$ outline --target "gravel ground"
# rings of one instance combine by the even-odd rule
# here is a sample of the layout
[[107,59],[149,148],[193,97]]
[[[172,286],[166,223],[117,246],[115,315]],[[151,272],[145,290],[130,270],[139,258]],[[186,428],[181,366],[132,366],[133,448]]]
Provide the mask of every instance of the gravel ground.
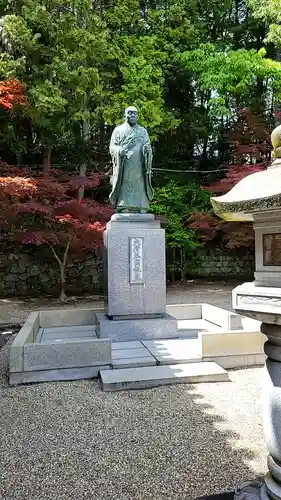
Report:
[[[195,303],[206,302],[227,309],[231,309],[231,290],[235,287],[235,283],[226,283],[194,281],[189,281],[168,287],[167,296],[167,304],[184,303]],[[98,296],[89,296],[91,297],[74,298],[63,304],[57,300],[50,298],[25,299],[17,298],[10,298],[0,299],[0,323],[11,323],[15,324],[22,323],[31,311],[41,309],[41,310],[57,308],[90,307],[103,307],[103,303]]]
[[231,372],[231,383],[222,383],[172,386],[143,391],[103,393],[96,382],[88,381],[47,383],[9,388],[5,377],[7,344],[0,352],[0,396],[1,400],[0,421],[1,427],[0,450],[0,500],[149,500],[193,500],[200,496],[233,488],[236,483],[265,471],[266,448],[264,443],[261,419],[262,415],[260,396],[262,369],[258,368]]

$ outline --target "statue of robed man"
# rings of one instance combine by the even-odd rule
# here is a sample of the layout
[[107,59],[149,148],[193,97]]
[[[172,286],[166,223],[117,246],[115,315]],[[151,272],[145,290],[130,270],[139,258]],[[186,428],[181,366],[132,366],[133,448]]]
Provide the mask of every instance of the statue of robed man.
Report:
[[114,206],[117,212],[135,212],[143,213],[149,211],[149,202],[153,196],[153,191],[151,183],[152,150],[148,133],[146,129],[138,124],[138,112],[136,108],[132,106],[125,109],[125,123],[115,128],[112,134],[110,145],[110,152],[113,164],[113,174],[111,179],[112,189],[109,199]]

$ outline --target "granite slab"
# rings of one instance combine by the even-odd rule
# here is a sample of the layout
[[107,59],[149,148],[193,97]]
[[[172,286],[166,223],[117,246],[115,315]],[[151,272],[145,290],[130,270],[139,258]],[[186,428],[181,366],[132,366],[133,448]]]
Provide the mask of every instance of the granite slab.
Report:
[[155,366],[157,363],[156,359],[152,356],[148,356],[137,358],[138,357],[133,358],[126,358],[116,359],[112,361],[112,365],[114,369],[136,368],[139,367]]
[[154,357],[155,357],[159,364],[184,363],[190,362],[197,361],[201,359],[201,347],[199,339],[177,339],[175,340],[165,340],[143,341],[143,344]]
[[222,368],[215,363],[211,362],[201,362],[197,363],[192,363],[177,365],[168,365],[147,367],[120,369],[104,371],[100,370],[101,384],[104,391],[116,391],[132,389],[145,389],[158,386],[182,383],[214,382],[223,381],[229,381],[229,374]]
[[112,360],[122,359],[127,358],[125,359],[132,358],[137,358],[146,357],[150,355],[150,354],[147,349],[143,346],[139,348],[129,349],[120,349],[116,350],[116,348],[112,353]]

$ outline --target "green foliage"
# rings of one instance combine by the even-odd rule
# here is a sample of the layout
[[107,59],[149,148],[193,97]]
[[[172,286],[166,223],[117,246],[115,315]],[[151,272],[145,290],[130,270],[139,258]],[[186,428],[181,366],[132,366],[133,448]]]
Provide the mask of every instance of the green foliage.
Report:
[[98,17],[94,15],[91,3],[87,0],[65,1],[63,6],[59,7],[54,1],[24,0],[19,13],[10,14],[5,16],[5,31],[14,49],[0,64],[0,71],[2,75],[14,65],[14,74],[26,85],[28,98],[30,105],[27,113],[37,134],[38,139],[43,148],[47,144],[53,147],[60,141],[68,140],[70,131],[75,137],[75,125],[87,120],[91,123],[99,113],[99,104],[102,98],[101,72],[109,56],[107,41],[107,32],[103,24]]
[[280,25],[281,5],[279,0],[263,0],[258,2],[257,0],[248,0],[249,5],[253,10],[254,16],[259,19],[261,19],[266,22],[269,29],[267,36],[267,41],[272,42],[279,47],[281,46],[281,29]]
[[266,52],[263,48],[258,51],[242,49],[223,51],[218,51],[217,47],[213,44],[200,45],[199,50],[182,52],[178,57],[187,69],[197,75],[200,88],[204,91],[209,91],[211,96],[208,102],[211,116],[229,116],[231,112],[230,102],[230,98],[239,98],[239,101],[246,105],[250,100],[253,89],[257,84],[258,80],[262,80],[267,82],[267,92],[271,93],[274,87],[276,100],[281,98],[281,66],[279,62],[264,57]]
[[[281,66],[277,59],[280,42],[280,2],[269,0],[259,3],[254,0],[172,0],[165,2],[158,0],[64,0],[61,5],[52,0],[3,0],[0,4],[0,15],[4,17],[4,30],[10,44],[8,51],[0,51],[0,78],[4,79],[15,76],[25,85],[29,105],[21,114],[13,110],[0,113],[0,153],[7,162],[41,164],[43,154],[48,161],[51,154],[54,162],[67,169],[85,166],[109,173],[108,143],[114,124],[122,120],[124,108],[131,103],[139,108],[141,123],[148,128],[154,147],[154,168],[159,169],[154,176],[156,186],[156,200],[152,207],[159,216],[167,215],[167,241],[170,250],[194,255],[198,242],[193,232],[186,228],[186,220],[192,211],[204,212],[207,200],[196,184],[213,182],[223,176],[227,166],[232,164],[239,139],[230,135],[239,121],[241,109],[250,109],[259,114],[270,128],[276,105],[281,97]],[[242,162],[246,164],[256,161],[247,149]],[[245,134],[255,142],[251,126],[247,126]],[[266,150],[266,161],[270,154]]]
[[53,0],[23,0],[20,6],[12,3],[7,4],[7,13],[4,18],[5,33],[13,49],[0,60],[0,77],[16,76],[25,84],[30,105],[28,113],[39,147],[44,149],[46,145],[54,149],[60,144],[69,142],[78,144],[82,133],[85,141],[106,123],[112,125],[119,121],[127,105],[132,104],[138,106],[143,124],[149,127],[153,140],[162,131],[177,127],[179,123],[171,111],[165,109],[164,91],[165,85],[165,66],[169,60],[169,54],[162,47],[159,37],[145,28],[139,8],[139,2],[128,0],[121,0],[113,5],[93,3],[88,0],[67,0],[60,6]]
[[186,273],[196,266],[196,256],[195,251],[201,244],[197,236],[196,231],[187,227],[187,222],[191,214],[196,211],[203,211],[209,208],[209,194],[197,185],[193,183],[183,186],[174,181],[170,181],[165,187],[156,189],[154,199],[151,205],[151,209],[154,214],[165,220],[166,238],[166,242],[168,249],[172,250],[169,255],[171,256],[172,262],[167,265],[172,272],[179,271]]
[[[111,127],[122,119],[124,108],[131,103],[139,107],[141,123],[147,127],[155,146],[155,161],[170,168],[173,159],[180,168],[183,161],[193,168],[193,160],[199,157],[199,168],[211,168],[222,162],[224,142],[224,132],[236,118],[236,109],[251,104],[256,97],[264,103],[280,98],[280,64],[263,55],[263,24],[253,19],[244,0],[204,0],[200,2],[185,0],[172,0],[165,2],[154,0],[119,0],[112,2],[105,0],[65,0],[60,6],[53,0],[4,0],[0,6],[4,19],[5,34],[11,44],[11,50],[0,53],[0,78],[15,76],[25,84],[30,105],[27,111],[25,127],[29,127],[29,155],[36,155],[47,148],[60,161],[66,154],[76,160],[79,149],[80,165],[91,158],[99,162],[102,156],[108,162],[107,150]],[[21,146],[18,136],[18,150],[28,149]]]

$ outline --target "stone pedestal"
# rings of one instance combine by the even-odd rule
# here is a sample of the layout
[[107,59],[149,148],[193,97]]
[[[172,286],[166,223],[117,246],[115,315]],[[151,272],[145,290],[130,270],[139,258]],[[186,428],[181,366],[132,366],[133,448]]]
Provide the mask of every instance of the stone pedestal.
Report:
[[160,226],[160,222],[155,220],[153,214],[141,214],[115,214],[108,224],[104,235],[106,283],[106,291],[105,304],[106,314],[97,314],[97,335],[101,338],[109,338],[113,341],[146,340],[150,339],[173,338],[178,337],[177,320],[166,313],[166,289],[165,232]]
[[107,314],[110,319],[134,319],[163,317],[166,313],[166,283],[165,260],[165,231],[160,227],[160,223],[154,219],[153,214],[115,214],[107,225],[104,235],[106,282],[106,306]]

